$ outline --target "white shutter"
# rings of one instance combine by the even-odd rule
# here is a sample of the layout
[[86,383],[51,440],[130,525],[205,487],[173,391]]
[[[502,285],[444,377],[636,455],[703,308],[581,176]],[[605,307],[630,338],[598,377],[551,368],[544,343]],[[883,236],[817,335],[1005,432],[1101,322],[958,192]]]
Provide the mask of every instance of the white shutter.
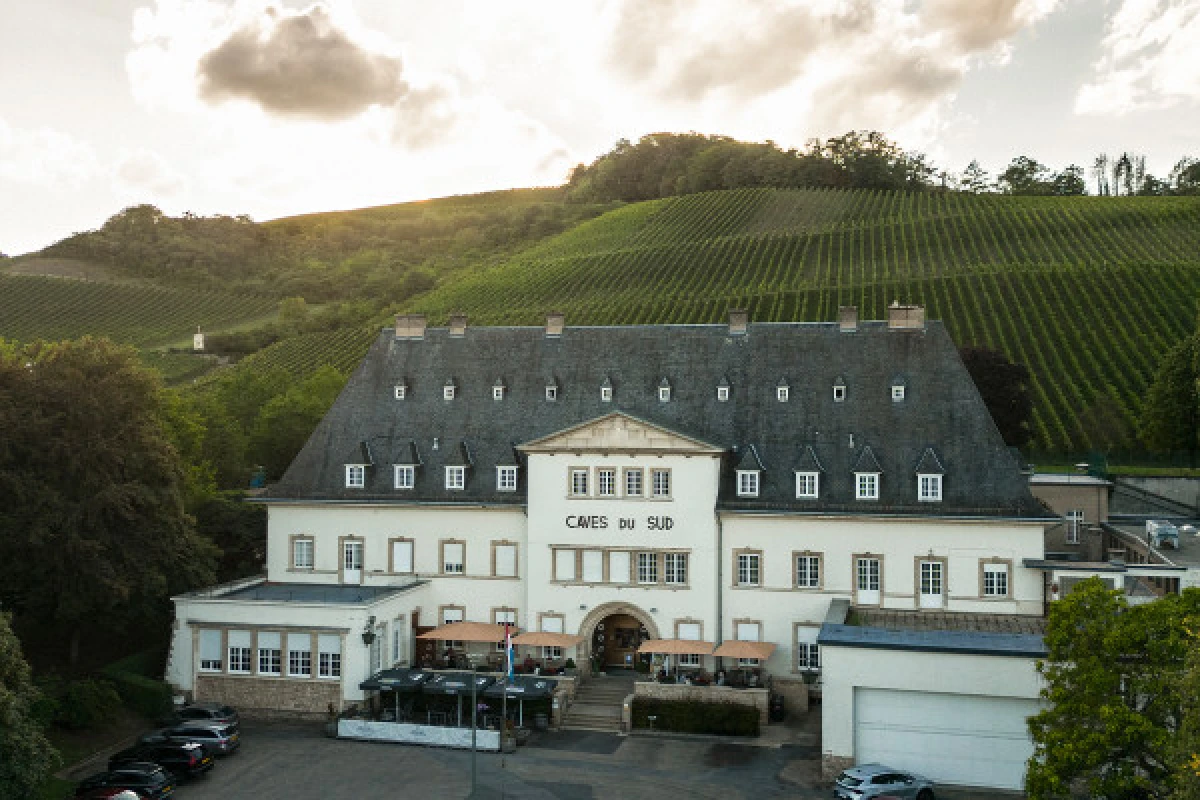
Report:
[[510,610],[508,611],[497,611],[495,618],[496,624],[502,625],[506,623],[510,625],[516,625],[517,621],[516,616],[516,612]]
[[559,549],[555,551],[555,579],[561,581],[572,581],[576,579],[575,560],[575,555],[576,551],[572,549]]
[[453,565],[460,568],[464,563],[464,545],[461,543],[446,543],[444,546],[444,560],[446,565]]
[[548,617],[542,617],[541,624],[542,632],[563,633],[563,617]]
[[249,631],[228,631],[228,647],[238,647],[249,648],[251,645],[251,635]]
[[341,636],[334,634],[322,634],[318,636],[318,649],[320,653],[336,654],[340,654],[341,650]]
[[697,641],[701,640],[701,626],[697,623],[679,623],[677,630],[678,638],[682,640]]
[[591,583],[598,583],[603,581],[603,552],[598,550],[584,550],[582,558],[583,574],[583,581]]
[[393,571],[397,573],[409,573],[413,572],[413,543],[410,541],[396,541],[392,543],[392,549]]
[[311,651],[311,638],[310,634],[289,633],[287,636],[288,651]]
[[201,661],[223,661],[223,657],[221,637],[221,631],[216,630],[203,629],[199,631],[199,657]]
[[259,632],[257,641],[259,649],[276,650],[281,649],[281,636],[279,632]]
[[800,625],[795,627],[795,639],[796,643],[816,644],[820,630],[820,626],[808,626]]
[[495,575],[503,577],[516,577],[516,545],[498,545],[495,549]]
[[760,628],[759,623],[743,623],[741,622],[737,624],[736,635],[737,639],[743,641],[760,641]]
[[613,583],[630,583],[630,574],[631,554],[627,551],[611,551],[609,554],[609,580]]
[[463,609],[457,608],[447,608],[443,610],[443,624],[446,624],[454,622],[460,622],[464,620],[464,613]]

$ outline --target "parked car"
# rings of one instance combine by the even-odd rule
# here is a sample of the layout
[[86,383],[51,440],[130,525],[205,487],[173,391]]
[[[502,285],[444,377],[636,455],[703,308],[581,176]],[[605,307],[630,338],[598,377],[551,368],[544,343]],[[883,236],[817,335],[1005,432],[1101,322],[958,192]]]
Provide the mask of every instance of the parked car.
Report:
[[202,721],[212,721],[228,723],[236,723],[240,721],[238,712],[233,707],[220,703],[200,702],[185,705],[172,715],[165,725],[175,725],[184,722],[197,720]]
[[889,767],[879,764],[866,764],[849,768],[841,773],[835,782],[833,796],[839,800],[880,800],[885,797],[910,798],[917,800],[935,800],[934,783],[918,774]]
[[113,789],[134,791],[141,800],[159,800],[172,796],[175,787],[174,780],[168,772],[156,764],[147,762],[130,762],[119,767],[90,777],[81,782],[76,789],[76,798],[95,797],[95,790]]
[[140,800],[138,794],[132,790],[113,787],[98,787],[90,790],[85,790],[82,795],[76,793],[75,800]]
[[109,769],[115,769],[130,762],[150,762],[155,763],[179,778],[193,778],[202,775],[214,766],[214,758],[201,743],[187,741],[164,741],[150,744],[138,744],[114,754],[109,761]]
[[237,750],[240,745],[239,725],[234,723],[208,722],[193,720],[169,727],[156,730],[142,736],[138,742],[142,744],[154,744],[165,741],[186,742],[195,742],[201,744],[212,754],[218,756],[228,755]]

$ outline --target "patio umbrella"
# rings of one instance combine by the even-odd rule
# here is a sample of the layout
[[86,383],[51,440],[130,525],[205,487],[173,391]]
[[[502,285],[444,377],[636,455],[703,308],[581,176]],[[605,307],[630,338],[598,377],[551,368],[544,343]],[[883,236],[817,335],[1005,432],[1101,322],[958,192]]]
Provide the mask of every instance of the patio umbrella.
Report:
[[418,635],[419,639],[451,640],[460,641],[497,643],[505,641],[506,631],[503,625],[472,622],[453,622],[438,627],[434,629]]
[[538,676],[516,675],[510,682],[498,683],[493,684],[483,691],[483,697],[502,698],[516,697],[519,701],[519,712],[518,725],[523,726],[523,699],[541,699],[552,695],[557,685],[557,681]]
[[413,692],[419,691],[424,682],[432,677],[432,673],[413,668],[392,668],[383,670],[360,684],[360,689],[393,693],[396,719],[399,720],[400,693]]
[[473,685],[478,692],[482,692],[495,681],[493,677],[477,673],[465,672],[434,673],[433,677],[423,683],[421,689],[422,693],[433,694],[452,695],[457,697],[457,715],[458,725],[461,726],[462,696],[471,694]]

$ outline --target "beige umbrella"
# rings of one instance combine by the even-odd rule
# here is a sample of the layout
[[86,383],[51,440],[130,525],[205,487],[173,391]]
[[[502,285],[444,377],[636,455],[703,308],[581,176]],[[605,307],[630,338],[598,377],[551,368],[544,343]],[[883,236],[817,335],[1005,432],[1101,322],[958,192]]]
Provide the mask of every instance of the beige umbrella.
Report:
[[550,632],[528,632],[515,636],[512,641],[514,645],[539,646],[562,647],[572,647],[577,645],[583,640],[582,636],[570,634]]
[[639,653],[645,653],[671,655],[712,655],[714,644],[710,642],[695,640],[665,639],[651,639],[642,643],[638,650]]
[[419,639],[431,639],[447,641],[482,642],[498,643],[505,640],[506,631],[503,625],[490,624],[473,622],[453,622],[438,627],[434,629],[418,635]]
[[712,656],[745,659],[753,658],[763,660],[767,660],[776,648],[776,643],[754,641],[732,640],[727,640],[718,647]]

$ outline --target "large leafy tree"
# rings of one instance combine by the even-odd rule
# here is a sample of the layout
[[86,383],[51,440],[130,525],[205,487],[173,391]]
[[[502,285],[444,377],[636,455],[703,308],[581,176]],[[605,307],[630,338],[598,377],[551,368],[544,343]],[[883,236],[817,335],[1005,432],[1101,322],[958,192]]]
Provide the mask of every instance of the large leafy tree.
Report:
[[960,356],[982,397],[1006,444],[1016,447],[1026,444],[1032,436],[1030,425],[1032,402],[1029,391],[1029,372],[1025,366],[1011,361],[1004,353],[984,347],[965,347],[960,350]]
[[37,788],[60,759],[44,736],[33,707],[39,695],[31,679],[30,669],[23,656],[19,641],[11,629],[9,614],[0,613],[0,797],[11,798],[35,797]]
[[1042,694],[1049,706],[1029,720],[1035,751],[1028,765],[1026,790],[1033,800],[1079,796],[1114,798],[1167,798],[1183,768],[1176,739],[1184,707],[1183,680],[1192,641],[1185,624],[1200,611],[1200,591],[1192,589],[1144,605],[1128,606],[1121,592],[1112,590],[1094,577],[1051,606],[1045,638],[1048,656],[1038,667],[1046,682]]
[[0,499],[0,603],[28,620],[61,632],[70,643],[71,660],[76,660],[83,626],[111,627],[155,617],[169,593],[213,580],[214,548],[196,534],[184,507],[184,469],[163,423],[163,396],[156,375],[139,365],[135,352],[102,339],[85,338],[78,341],[17,347],[0,343]]
[[1171,349],[1162,359],[1145,399],[1141,413],[1139,433],[1145,445],[1156,451],[1181,451],[1190,453],[1193,462],[1200,442],[1198,438],[1198,425],[1200,421],[1200,397],[1197,386],[1197,360],[1200,355],[1198,336],[1191,336]]

